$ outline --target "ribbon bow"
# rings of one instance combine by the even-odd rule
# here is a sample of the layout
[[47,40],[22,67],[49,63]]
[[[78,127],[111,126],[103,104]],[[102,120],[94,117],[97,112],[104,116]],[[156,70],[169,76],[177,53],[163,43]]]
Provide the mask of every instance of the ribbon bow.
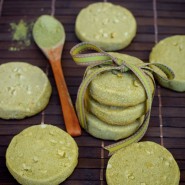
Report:
[[[124,72],[129,70],[133,72],[138,78],[142,84],[146,92],[147,99],[146,102],[146,112],[144,120],[142,124],[138,130],[134,134],[129,137],[114,144],[104,147],[107,150],[112,154],[113,153],[121,148],[125,147],[132,143],[137,142],[143,137],[148,127],[151,111],[153,96],[152,89],[148,81],[147,76],[151,78],[155,87],[155,82],[153,78],[153,73],[159,77],[165,80],[172,79],[174,78],[174,74],[172,70],[166,66],[162,64],[158,63],[146,63],[135,65],[121,59],[117,58],[106,52],[101,49],[95,45],[87,42],[83,42],[78,44],[71,49],[70,53],[74,61],[78,64],[84,66],[88,66],[84,76],[84,78],[79,88],[77,95],[76,107],[79,120],[82,127],[87,130],[88,126],[86,122],[85,114],[84,99],[87,88],[90,83],[97,75],[106,71],[113,70]],[[101,66],[101,67],[87,74],[87,71],[96,66]],[[164,75],[159,74],[156,69],[149,67],[153,66],[164,73]],[[96,53],[83,53],[87,51],[96,51]]]

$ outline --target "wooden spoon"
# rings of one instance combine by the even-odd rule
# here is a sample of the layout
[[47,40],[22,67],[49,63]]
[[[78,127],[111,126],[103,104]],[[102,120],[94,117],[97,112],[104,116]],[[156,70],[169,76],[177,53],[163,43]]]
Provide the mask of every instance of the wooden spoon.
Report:
[[65,40],[65,32],[61,23],[57,22],[60,24],[63,31],[61,40],[56,44],[47,48],[48,47],[43,47],[40,43],[40,42],[35,35],[35,27],[34,25],[33,32],[33,36],[35,41],[39,47],[43,52],[49,60],[54,76],[57,87],[61,105],[62,107],[63,114],[66,128],[67,132],[72,136],[77,136],[81,135],[81,129],[71,100],[66,83],[64,77],[62,69],[61,61],[61,57]]

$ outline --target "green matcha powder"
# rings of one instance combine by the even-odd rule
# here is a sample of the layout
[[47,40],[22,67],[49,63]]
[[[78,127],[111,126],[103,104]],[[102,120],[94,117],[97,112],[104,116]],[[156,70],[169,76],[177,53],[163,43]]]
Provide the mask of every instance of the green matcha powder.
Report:
[[40,17],[39,17],[34,26],[33,31],[33,35],[36,42],[40,47],[49,48],[56,45],[57,44],[62,41],[65,37],[65,32],[63,27],[61,23],[53,17],[48,15],[44,15]]
[[18,51],[23,49],[31,44],[31,32],[33,23],[27,23],[23,20],[20,20],[19,23],[15,24],[17,23],[10,23],[10,25],[12,36],[12,42],[13,40],[12,46],[8,49],[11,51]]

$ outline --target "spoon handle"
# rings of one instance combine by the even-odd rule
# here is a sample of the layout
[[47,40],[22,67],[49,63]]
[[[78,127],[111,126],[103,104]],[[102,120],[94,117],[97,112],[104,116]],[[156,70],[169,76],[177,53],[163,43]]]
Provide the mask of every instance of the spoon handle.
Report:
[[70,97],[67,87],[64,77],[60,60],[56,61],[50,61],[50,62],[53,72],[57,87],[61,105],[62,107],[63,115],[66,128],[67,132],[72,136],[80,136],[81,134],[81,128],[76,114]]

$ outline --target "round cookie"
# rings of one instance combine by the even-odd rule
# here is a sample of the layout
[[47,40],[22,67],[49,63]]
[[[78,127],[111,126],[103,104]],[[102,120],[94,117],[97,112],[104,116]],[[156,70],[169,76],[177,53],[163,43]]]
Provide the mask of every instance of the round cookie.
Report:
[[30,64],[23,62],[11,62],[0,65],[0,118],[7,119],[20,119],[29,116],[31,116],[36,114],[45,108],[49,101],[50,96],[52,91],[50,83],[45,73],[39,68]]
[[87,7],[81,10],[76,19],[75,28],[75,32],[78,38],[82,41],[86,41],[91,42],[96,44],[104,50],[107,51],[113,51],[122,49],[129,45],[135,36],[136,34],[136,27],[137,29],[136,21],[132,13],[127,9],[121,6],[112,4],[113,3],[101,2],[97,2],[99,3],[95,3],[91,4]]
[[87,132],[94,136],[94,137],[107,140],[117,140],[125,138],[131,135],[136,132],[142,123],[144,118],[143,116],[134,122],[129,124],[129,125],[120,126],[118,125],[111,125],[104,122],[100,120],[92,114],[86,111],[86,112]]
[[169,37],[168,37],[162,40],[157,44],[155,46],[152,50],[150,55],[150,59],[149,59],[151,63],[156,62],[164,64],[171,68],[174,72],[175,74],[175,78],[172,80],[166,80],[158,77],[157,79],[160,84],[165,87],[176,91],[183,92],[185,91],[185,73],[183,69],[184,69],[185,63],[185,35],[177,35]]
[[[146,99],[146,94],[144,89],[141,83],[137,77],[130,71],[127,72],[114,74],[114,72],[112,71],[108,71],[97,75],[98,76],[91,81],[91,82],[88,89],[90,94],[94,99],[100,103],[107,105],[114,106],[126,106],[124,107],[133,106],[139,104],[145,101]],[[128,55],[117,53],[109,53],[116,57],[136,65],[140,65],[144,63],[143,62],[137,58]],[[147,77],[153,92],[154,90],[154,86],[152,80],[147,75]]]
[[179,168],[171,153],[163,147],[153,142],[146,141],[148,142],[141,142],[132,144],[125,148],[123,148],[115,153],[109,160],[107,166],[106,172],[106,176],[107,184],[110,185],[122,184],[131,185],[170,185],[179,185],[180,173]]
[[88,98],[86,98],[87,102],[86,104],[87,104],[86,108],[99,119],[109,124],[114,125],[126,125],[132,123],[137,119],[143,115],[145,114],[145,106],[146,102],[133,106],[129,107],[123,107],[109,106],[101,104],[96,101],[92,98],[88,96]]
[[75,168],[77,164],[78,160],[78,148],[76,143],[72,137],[69,134],[55,126],[44,124],[32,126],[24,130],[20,133],[14,137],[10,143],[6,152],[6,164],[8,169],[13,176],[20,184],[39,185],[45,185],[47,184],[58,185],[71,175]]

